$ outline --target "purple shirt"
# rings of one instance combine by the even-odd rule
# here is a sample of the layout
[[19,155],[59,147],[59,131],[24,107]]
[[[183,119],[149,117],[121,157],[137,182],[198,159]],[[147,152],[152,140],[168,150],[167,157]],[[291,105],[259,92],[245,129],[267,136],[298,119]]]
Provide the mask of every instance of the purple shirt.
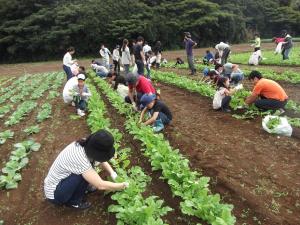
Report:
[[193,40],[189,39],[184,41],[185,45],[186,53],[188,56],[193,56],[193,47],[195,43]]

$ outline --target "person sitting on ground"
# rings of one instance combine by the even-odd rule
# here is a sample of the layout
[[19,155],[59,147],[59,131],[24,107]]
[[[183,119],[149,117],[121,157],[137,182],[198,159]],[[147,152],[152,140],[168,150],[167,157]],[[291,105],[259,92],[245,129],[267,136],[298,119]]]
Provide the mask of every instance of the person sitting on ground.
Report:
[[143,109],[141,113],[139,123],[142,123],[146,112],[148,112],[150,118],[143,123],[143,124],[148,125],[153,125],[153,128],[154,132],[158,132],[164,129],[165,126],[169,124],[172,120],[172,116],[171,112],[165,103],[160,100],[158,100],[152,95],[143,95],[141,99],[141,103]]
[[125,99],[126,102],[133,105],[134,110],[138,110],[140,105],[140,101],[141,97],[145,94],[151,95],[155,95],[156,93],[156,91],[149,80],[143,76],[139,76],[135,74],[131,73],[130,72],[127,76],[127,80],[129,89],[128,91],[128,95]]
[[227,64],[227,60],[229,56],[231,49],[230,51],[230,46],[227,44],[223,42],[221,42],[215,46],[215,49],[218,51],[219,55],[220,59],[221,57],[221,63],[223,66],[226,62]]
[[229,78],[231,83],[234,83],[232,84],[236,85],[242,81],[244,79],[244,75],[242,71],[240,70],[238,65],[230,63],[227,63],[222,66],[223,65],[219,65],[221,64],[215,66],[215,67],[217,71],[221,71],[222,75]]
[[231,100],[231,95],[233,95],[236,91],[238,89],[231,89],[229,88],[230,84],[229,79],[228,77],[222,77],[218,79],[217,84],[217,90],[214,96],[213,103],[213,109],[217,110],[221,110],[225,112],[231,112],[229,105]]
[[84,116],[87,108],[87,103],[88,99],[91,95],[91,93],[88,88],[85,84],[85,79],[86,79],[84,74],[80,74],[77,76],[78,80],[78,84],[74,86],[72,90],[73,94],[73,101],[75,104],[76,109],[79,116]]
[[[78,80],[77,76],[75,76],[68,80],[64,87],[63,92],[63,99],[65,103],[70,104],[73,102],[73,97],[72,92],[74,86],[78,85]],[[72,105],[74,104],[74,106],[75,106],[74,102]]]
[[106,78],[106,77],[109,72],[109,70],[104,66],[93,63],[91,65],[92,69],[96,72],[96,75],[101,77],[102,78]]
[[179,57],[177,57],[176,60],[176,62],[174,66],[175,67],[178,65],[183,65],[184,63],[184,61]]
[[262,110],[280,110],[282,113],[288,100],[288,97],[286,93],[282,87],[276,82],[275,81],[263,78],[262,74],[258,71],[253,70],[250,74],[248,78],[254,83],[254,87],[251,96],[248,97],[245,102],[248,106],[254,103],[256,107]]
[[71,143],[60,152],[51,167],[44,181],[44,193],[47,200],[52,203],[59,206],[65,205],[66,206],[77,209],[86,209],[90,207],[91,203],[84,201],[85,194],[98,190],[105,191],[103,190],[114,191],[123,190],[129,186],[128,182],[116,183],[103,180],[98,174],[95,169],[95,162],[100,162],[103,169],[109,173],[113,181],[115,181],[117,177],[117,173],[112,168],[108,162],[115,155],[114,140],[112,134],[105,130],[100,130],[87,137]]
[[213,54],[212,54],[209,49],[208,51],[207,49],[206,54],[203,59],[203,64],[205,65],[209,65],[210,62],[211,64],[214,58]]

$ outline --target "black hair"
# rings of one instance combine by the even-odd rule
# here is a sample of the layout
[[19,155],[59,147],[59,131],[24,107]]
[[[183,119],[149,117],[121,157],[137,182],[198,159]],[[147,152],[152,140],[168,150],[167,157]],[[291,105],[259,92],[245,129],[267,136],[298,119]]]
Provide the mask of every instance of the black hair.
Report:
[[221,67],[223,67],[223,65],[218,63],[218,64],[215,65],[215,70],[217,70]]
[[206,50],[207,55],[209,52],[210,54],[210,50]]
[[248,77],[249,80],[254,80],[256,78],[260,79],[263,78],[262,74],[258,71],[255,70],[251,71],[251,72]]
[[122,51],[125,51],[126,45],[128,45],[128,40],[126,39],[123,40]]
[[142,36],[140,36],[137,38],[137,42],[141,42],[142,41],[143,43],[144,39]]
[[94,63],[95,62],[94,58],[91,62],[92,63]]
[[81,71],[85,72],[85,67],[83,66],[79,66],[79,69],[81,69]]
[[255,36],[259,37],[260,35],[257,33],[255,33]]
[[225,86],[225,82],[230,79],[227,77],[220,77],[217,82],[217,88],[220,89],[221,87],[228,88]]
[[71,48],[70,46],[67,50],[67,52],[69,52],[75,51],[75,48],[71,46]]
[[116,73],[114,71],[110,71],[107,75],[107,78],[109,78],[113,76],[116,76]]

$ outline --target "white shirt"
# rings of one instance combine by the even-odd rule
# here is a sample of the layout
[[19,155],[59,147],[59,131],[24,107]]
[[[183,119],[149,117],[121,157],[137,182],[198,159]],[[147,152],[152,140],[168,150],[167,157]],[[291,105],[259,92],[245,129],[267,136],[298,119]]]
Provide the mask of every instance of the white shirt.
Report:
[[229,48],[229,45],[223,42],[221,42],[215,46],[216,49],[220,51],[222,51],[226,48]]
[[91,67],[95,70],[97,71],[95,72],[103,72],[108,73],[109,72],[107,68],[106,67],[95,64],[91,64]]
[[218,90],[217,90],[214,96],[213,103],[213,109],[220,109],[222,104],[222,101],[225,96],[225,94],[226,88],[222,87]]
[[105,61],[109,62],[109,55],[112,53],[108,50],[110,49],[105,48],[104,49],[100,49],[99,54],[100,52],[100,54],[103,58]]
[[44,181],[44,191],[46,198],[50,199],[54,199],[54,193],[58,184],[60,183],[60,181],[66,178],[72,174],[80,175],[91,169],[92,165],[87,156],[85,152],[84,148],[75,142],[73,142],[66,147],[57,157],[50,169],[47,176]]
[[126,86],[122,84],[119,84],[117,90],[117,92],[124,100],[125,98],[128,94],[128,92],[129,88]]
[[68,80],[64,87],[63,92],[63,98],[65,103],[69,103],[73,100],[73,96],[71,96],[71,93],[70,93],[75,85],[78,85],[78,78],[75,76]]
[[147,44],[143,47],[143,52],[146,53],[152,50],[150,46]]
[[128,47],[126,45],[126,49],[125,47],[124,52],[122,49],[122,56],[121,63],[124,65],[129,65],[131,61],[130,51]]
[[63,65],[70,67],[74,64],[74,60],[73,62],[72,57],[70,53],[68,52],[64,55],[63,60]]
[[113,60],[118,61],[119,61],[120,57],[120,54],[118,49],[114,49],[113,52],[113,58],[112,56]]

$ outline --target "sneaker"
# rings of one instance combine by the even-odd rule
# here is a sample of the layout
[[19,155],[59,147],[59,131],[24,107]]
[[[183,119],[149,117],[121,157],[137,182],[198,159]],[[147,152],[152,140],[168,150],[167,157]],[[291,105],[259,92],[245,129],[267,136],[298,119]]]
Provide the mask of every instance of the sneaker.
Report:
[[229,109],[222,109],[223,112],[230,113],[232,111]]
[[281,115],[285,113],[285,110],[282,108],[280,108],[279,111],[279,115]]
[[76,209],[86,209],[90,208],[92,204],[89,202],[83,202],[83,201],[77,204],[73,204],[67,205],[65,206]]
[[84,111],[83,111],[79,109],[77,109],[77,114],[82,117],[86,115],[85,114]]

